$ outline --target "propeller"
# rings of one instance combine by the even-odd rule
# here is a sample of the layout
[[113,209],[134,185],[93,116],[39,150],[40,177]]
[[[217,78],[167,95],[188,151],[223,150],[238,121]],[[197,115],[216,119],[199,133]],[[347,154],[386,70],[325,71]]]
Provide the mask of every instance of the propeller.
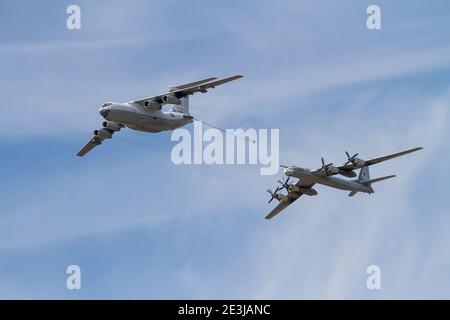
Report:
[[281,191],[284,187],[289,194],[289,184],[288,184],[290,177],[287,177],[286,180],[283,181],[277,180],[282,186],[283,187],[279,190]]
[[271,203],[276,197],[278,194],[276,193],[282,189],[278,187],[277,187],[274,192],[270,189],[267,189],[267,191],[271,196],[270,201],[269,199],[268,203]]
[[358,155],[358,153],[354,154],[351,158],[348,152],[346,151],[345,151],[348,160],[347,161],[344,165],[346,165],[350,163],[354,164],[355,166],[356,164],[356,158]]
[[328,168],[334,164],[332,163],[330,163],[325,165],[325,161],[323,157],[321,157],[322,167],[322,169],[326,172],[324,173],[328,174]]

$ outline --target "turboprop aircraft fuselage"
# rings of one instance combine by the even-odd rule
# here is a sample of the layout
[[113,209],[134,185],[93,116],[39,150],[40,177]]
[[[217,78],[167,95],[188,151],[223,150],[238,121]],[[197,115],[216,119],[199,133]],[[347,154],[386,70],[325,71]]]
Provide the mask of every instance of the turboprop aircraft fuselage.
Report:
[[[322,166],[314,170],[293,166],[289,166],[281,165],[284,169],[284,174],[288,177],[283,181],[278,180],[280,185],[273,192],[270,188],[266,190],[270,195],[269,203],[275,199],[279,201],[278,205],[268,214],[266,215],[266,219],[271,219],[282,211],[303,195],[314,196],[319,193],[313,188],[316,183],[338,189],[350,191],[348,196],[352,197],[359,193],[374,193],[373,184],[396,177],[396,175],[388,175],[371,179],[369,169],[370,166],[414,152],[423,149],[422,146],[410,149],[367,160],[357,158],[358,152],[352,156],[346,151],[347,161],[342,165],[336,166],[331,163],[326,164],[324,157],[321,158]],[[335,177],[341,175],[348,178],[352,178],[357,176],[357,179],[347,180]],[[289,183],[292,176],[299,179],[294,183]],[[282,190],[286,190],[287,194],[280,193]],[[359,170],[359,174],[355,174],[355,170]]]
[[343,190],[360,192],[367,193],[372,193],[374,192],[371,186],[365,185],[357,181],[347,180],[332,176],[324,176],[313,171],[309,169],[297,167],[290,167],[285,169],[285,175],[294,177],[299,179],[304,182],[309,183],[316,183]]
[[193,122],[193,117],[187,114],[172,111],[152,110],[151,109],[147,110],[137,103],[106,103],[104,106],[100,107],[99,112],[105,120],[122,124],[131,129],[139,131],[152,132],[158,132],[168,130],[173,130],[177,128],[182,127],[189,123]]

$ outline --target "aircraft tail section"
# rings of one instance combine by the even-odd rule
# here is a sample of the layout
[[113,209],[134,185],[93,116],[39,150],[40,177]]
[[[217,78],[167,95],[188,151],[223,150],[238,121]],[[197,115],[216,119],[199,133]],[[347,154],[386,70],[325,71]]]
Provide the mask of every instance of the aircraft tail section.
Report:
[[395,175],[388,175],[390,176],[386,176],[370,180],[366,181],[366,183],[368,183],[370,185],[374,183],[389,179],[397,176]]
[[[361,168],[358,179],[355,181],[357,182],[368,187],[369,187],[370,191],[367,193],[373,193],[374,191],[372,187],[372,184],[389,179],[397,176],[391,175],[373,179],[370,179],[369,169],[366,165],[366,167]],[[358,191],[352,191],[349,193],[349,197],[352,197],[357,194]]]
[[358,182],[365,184],[370,180],[370,178],[369,167],[367,166],[361,168],[358,178]]
[[171,111],[173,112],[177,112],[185,114],[189,114],[189,96],[185,96],[180,98],[181,104],[179,105],[172,105]]
[[[369,193],[375,192],[374,191],[371,186],[370,181],[370,175],[369,168],[370,167],[366,166],[360,169],[359,175],[357,180],[355,181],[363,185],[368,186],[370,190]],[[348,196],[351,197],[355,196],[358,192],[359,191],[351,191]]]
[[374,183],[376,183],[385,180],[395,177],[397,176],[395,175],[391,175],[373,179],[370,179],[369,167],[366,166],[366,167],[361,168],[358,179],[357,181],[362,184],[369,186],[370,186]]

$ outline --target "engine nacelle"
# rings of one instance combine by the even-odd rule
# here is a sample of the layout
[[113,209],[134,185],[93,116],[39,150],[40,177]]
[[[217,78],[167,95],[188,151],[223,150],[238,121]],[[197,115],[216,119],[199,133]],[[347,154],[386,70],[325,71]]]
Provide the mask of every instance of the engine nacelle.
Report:
[[143,103],[145,107],[150,108],[148,109],[160,110],[162,106],[159,103],[152,100],[145,100],[147,101],[143,101],[145,102]]
[[95,137],[102,139],[109,139],[111,138],[113,133],[109,130],[105,128],[103,128],[99,130],[94,130],[93,134],[94,134]]
[[314,196],[318,194],[316,190],[312,188],[310,188],[300,187],[294,184],[289,184],[289,190],[295,192],[299,192],[310,196]]
[[290,198],[285,195],[280,194],[276,194],[274,197],[279,201],[281,202],[282,201],[288,201],[289,199]]
[[166,104],[170,104],[181,105],[181,101],[179,99],[172,95],[164,95],[166,96],[162,96],[161,101]]
[[115,122],[109,121],[104,121],[102,124],[104,128],[114,131],[120,131],[120,130],[123,126],[120,124]]
[[310,196],[314,196],[318,194],[316,190],[312,188],[303,188],[299,187],[299,192],[300,192],[306,195]]
[[329,175],[334,174],[339,174],[339,169],[337,167],[333,166],[329,166],[326,171],[327,171],[328,176]]

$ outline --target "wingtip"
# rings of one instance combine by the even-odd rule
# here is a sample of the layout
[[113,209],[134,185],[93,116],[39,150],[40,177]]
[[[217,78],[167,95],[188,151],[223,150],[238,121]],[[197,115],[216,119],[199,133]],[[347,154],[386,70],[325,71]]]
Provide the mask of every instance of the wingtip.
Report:
[[230,79],[234,78],[232,79],[236,80],[244,77],[244,75],[238,74],[231,76],[228,78]]

